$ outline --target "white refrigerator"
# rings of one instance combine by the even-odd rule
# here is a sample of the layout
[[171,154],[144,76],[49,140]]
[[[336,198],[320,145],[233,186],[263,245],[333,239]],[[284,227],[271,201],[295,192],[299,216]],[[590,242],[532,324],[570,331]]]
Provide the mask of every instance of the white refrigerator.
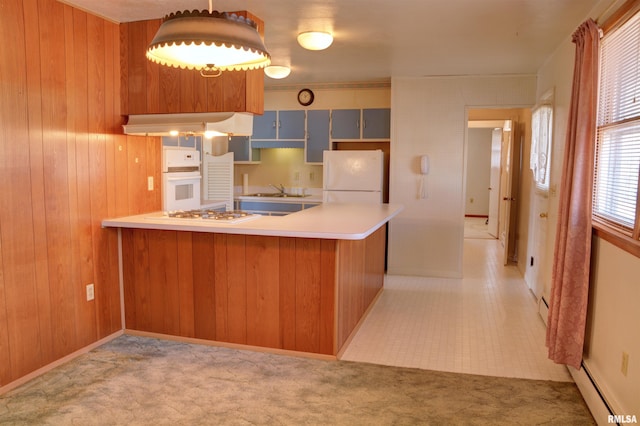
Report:
[[383,152],[379,150],[341,150],[337,151],[323,151],[323,202],[329,202],[382,203],[383,175]]

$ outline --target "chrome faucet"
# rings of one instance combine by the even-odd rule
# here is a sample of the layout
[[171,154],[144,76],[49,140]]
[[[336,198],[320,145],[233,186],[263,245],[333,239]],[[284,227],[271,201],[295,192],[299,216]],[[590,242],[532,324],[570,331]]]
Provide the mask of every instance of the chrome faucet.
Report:
[[280,184],[279,187],[272,184],[269,184],[269,186],[270,186],[278,191],[282,194],[285,194],[285,188],[283,184]]

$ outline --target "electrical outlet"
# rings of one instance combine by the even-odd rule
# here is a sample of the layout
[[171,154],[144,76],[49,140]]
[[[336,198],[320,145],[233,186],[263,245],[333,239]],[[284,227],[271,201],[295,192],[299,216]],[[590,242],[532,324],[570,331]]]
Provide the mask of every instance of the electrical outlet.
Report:
[[94,285],[93,283],[86,285],[86,297],[87,301],[95,300],[94,299],[94,295],[95,297],[94,290]]
[[624,376],[627,376],[628,371],[629,355],[625,352],[623,352],[622,355],[621,371]]
[[313,182],[314,180],[315,175],[314,172],[310,172],[309,175],[309,181]]
[[154,181],[153,176],[148,176],[148,191],[153,191],[154,187]]

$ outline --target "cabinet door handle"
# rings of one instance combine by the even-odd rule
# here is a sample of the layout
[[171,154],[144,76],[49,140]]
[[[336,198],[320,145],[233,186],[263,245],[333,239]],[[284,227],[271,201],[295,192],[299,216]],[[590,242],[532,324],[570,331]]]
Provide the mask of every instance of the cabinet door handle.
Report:
[[356,125],[359,130],[360,127],[360,120],[356,120]]
[[275,130],[276,126],[276,121],[274,120],[272,124],[272,126]]

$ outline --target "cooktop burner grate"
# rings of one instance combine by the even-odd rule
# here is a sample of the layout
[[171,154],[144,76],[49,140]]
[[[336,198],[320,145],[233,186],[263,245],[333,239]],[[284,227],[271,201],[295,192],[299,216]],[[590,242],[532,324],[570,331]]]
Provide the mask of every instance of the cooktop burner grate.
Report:
[[201,209],[203,210],[178,211],[174,211],[166,213],[168,217],[178,218],[199,219],[222,220],[231,220],[246,217],[250,215],[250,213],[242,211],[228,211],[220,212],[220,211]]
[[168,219],[181,219],[192,220],[213,221],[223,223],[236,223],[260,217],[260,215],[238,210],[232,211],[220,211],[204,209],[196,209],[198,210],[178,211],[173,211],[165,212],[161,218]]

